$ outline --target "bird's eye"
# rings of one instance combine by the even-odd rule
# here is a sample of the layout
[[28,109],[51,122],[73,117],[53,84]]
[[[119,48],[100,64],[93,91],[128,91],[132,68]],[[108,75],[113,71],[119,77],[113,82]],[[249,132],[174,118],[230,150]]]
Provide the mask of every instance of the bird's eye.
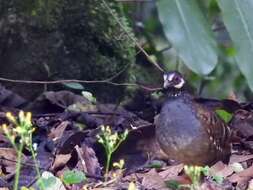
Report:
[[180,77],[176,77],[178,76],[174,77],[175,82],[180,82]]

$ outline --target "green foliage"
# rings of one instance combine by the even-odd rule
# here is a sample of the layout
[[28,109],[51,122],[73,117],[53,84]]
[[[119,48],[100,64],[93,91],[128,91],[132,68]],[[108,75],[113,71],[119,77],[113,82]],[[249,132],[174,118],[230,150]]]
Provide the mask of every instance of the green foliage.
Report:
[[179,185],[182,187],[187,187],[191,189],[189,190],[198,190],[200,189],[201,181],[201,175],[207,176],[212,178],[211,179],[217,183],[221,184],[223,182],[223,178],[222,176],[214,175],[210,174],[210,168],[207,166],[203,167],[197,166],[187,166],[187,164],[184,168],[184,170],[186,174],[191,180],[192,184],[190,185]]
[[161,161],[153,160],[155,161],[150,162],[147,166],[147,167],[152,168],[158,168],[156,169],[162,168],[163,164]]
[[93,96],[93,94],[87,91],[82,91],[82,95],[86,98],[92,103],[95,104],[96,102],[96,97]]
[[187,166],[187,164],[184,168],[184,170],[186,174],[190,178],[192,183],[189,187],[191,190],[198,190],[200,186],[200,178],[202,173],[202,169],[204,168],[197,166]]
[[[198,74],[210,74],[217,62],[217,58],[219,55],[221,61],[222,67],[229,67],[236,70],[232,72],[226,72],[225,75],[232,75],[238,72],[233,64],[236,62],[241,72],[247,80],[252,91],[253,89],[253,66],[251,62],[253,58],[253,18],[252,14],[253,4],[251,0],[240,1],[220,0],[200,1],[194,0],[190,1],[180,0],[173,0],[169,1],[163,0],[158,0],[157,4],[160,20],[163,25],[164,33],[172,47],[176,49],[176,53],[181,59],[187,67]],[[234,84],[231,82],[239,79],[234,77],[225,88],[231,90],[232,85],[237,85],[236,88],[242,89],[242,85]],[[229,32],[230,38],[226,32],[226,30]],[[222,22],[226,25],[224,29]],[[212,26],[213,31],[209,30]],[[218,48],[214,44],[218,44]],[[227,82],[219,78],[223,82]],[[212,74],[218,74],[216,72]]]
[[47,171],[46,171],[44,172],[43,172],[41,177],[38,179],[37,184],[40,189],[41,190],[57,190],[62,189],[63,184],[62,183],[60,179],[56,177],[51,173]]
[[85,174],[81,171],[75,170],[67,170],[69,171],[65,171],[63,175],[63,178],[62,179],[65,184],[69,185],[73,184],[77,184],[83,182],[86,178]]
[[177,190],[180,189],[180,183],[174,180],[167,180],[169,181],[165,181],[166,186],[171,189],[173,190]]
[[253,67],[252,61],[253,59],[253,18],[252,13],[253,5],[253,1],[249,0],[239,1],[219,0],[218,3],[222,11],[221,12],[223,17],[224,23],[232,39],[236,52],[235,58],[238,65],[241,71],[246,78],[252,90],[253,90],[253,73],[252,75]]
[[232,118],[232,114],[227,112],[224,110],[219,109],[214,111],[220,116],[221,120],[222,118],[227,124]]
[[66,83],[62,84],[69,88],[79,90],[84,90],[84,88],[82,84],[78,83],[70,82],[72,83]]
[[217,175],[213,176],[212,177],[213,181],[214,181],[219,184],[222,184],[224,180],[224,177]]
[[182,59],[186,65],[194,71],[200,74],[207,74],[211,72],[214,68],[217,63],[217,49],[215,41],[211,33],[211,27],[208,27],[207,22],[201,12],[199,7],[195,0],[188,1],[182,0],[158,0],[157,5],[160,19],[166,36],[172,44],[176,49],[178,54]]
[[25,14],[26,16],[31,18],[36,21],[37,26],[44,29],[45,30],[50,30],[55,29],[58,27],[57,23],[63,8],[64,2],[64,0],[35,0],[37,1],[31,0],[24,0],[20,1],[16,0],[11,0],[14,1],[14,4],[18,11],[19,11]]
[[167,181],[165,182],[167,187],[168,187],[174,190],[175,188],[175,190],[183,188],[186,188],[192,190],[199,190],[201,186],[201,176],[203,175],[209,177],[214,181],[219,184],[221,184],[223,181],[223,177],[216,175],[214,175],[210,174],[210,168],[207,166],[203,167],[199,166],[187,166],[187,164],[184,168],[184,170],[186,174],[191,180],[192,184],[188,185],[182,185],[178,183],[179,182],[173,180]]
[[[11,125],[4,124],[2,125],[2,129],[7,138],[10,142],[17,153],[17,157],[16,172],[14,185],[13,189],[16,190],[18,189],[19,181],[21,166],[21,162],[23,154],[23,148],[26,147],[31,152],[33,160],[34,160],[36,172],[38,178],[40,177],[40,173],[38,165],[36,159],[36,155],[34,147],[32,143],[32,134],[35,129],[32,124],[32,116],[31,112],[24,113],[23,111],[20,111],[17,119],[12,113],[8,112],[6,113],[6,117],[9,121]],[[20,139],[18,143],[16,140],[17,138]]]
[[125,130],[124,133],[120,134],[116,133],[118,132],[112,133],[110,126],[101,126],[101,134],[97,135],[98,142],[102,144],[105,150],[107,159],[106,160],[106,168],[105,172],[106,180],[109,172],[109,168],[111,160],[112,155],[118,148],[123,141],[127,138],[128,134],[128,130]]
[[[0,13],[1,17],[0,38],[1,43],[0,50],[0,60],[4,60],[5,63],[1,68],[0,74],[8,78],[51,80],[68,79],[77,79],[93,81],[96,80],[104,80],[112,77],[118,82],[126,82],[129,76],[128,71],[131,66],[135,61],[135,46],[131,39],[127,35],[134,36],[134,35],[122,11],[118,2],[110,0],[105,0],[110,9],[109,10],[101,0],[28,0],[21,1],[17,0],[11,0],[9,1],[0,1]],[[114,102],[122,98],[125,87],[121,86],[115,87],[111,85],[99,85],[95,84],[85,85],[85,89],[95,92],[97,97],[101,100],[109,102]],[[36,96],[43,91],[43,86],[38,86],[29,89],[29,85],[25,88],[20,89],[12,84],[12,89],[21,95],[28,99]],[[49,90],[59,90],[59,86],[52,85]],[[114,16],[121,22],[122,27],[120,27]],[[13,19],[10,24],[9,18]],[[12,45],[7,45],[10,41]],[[5,56],[5,52],[10,56]],[[10,31],[12,35],[9,35]]]

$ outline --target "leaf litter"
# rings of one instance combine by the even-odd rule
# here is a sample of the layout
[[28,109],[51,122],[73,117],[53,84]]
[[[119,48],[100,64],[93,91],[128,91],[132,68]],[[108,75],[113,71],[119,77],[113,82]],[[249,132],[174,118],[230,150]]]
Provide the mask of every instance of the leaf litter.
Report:
[[[49,172],[58,179],[63,179],[65,172],[75,170],[83,172],[86,176],[85,180],[81,180],[79,184],[64,184],[64,189],[131,189],[172,189],[178,188],[182,185],[188,185],[192,183],[188,176],[184,173],[184,165],[171,160],[163,153],[155,139],[155,128],[154,123],[155,111],[149,108],[149,114],[143,114],[148,105],[139,105],[136,109],[128,105],[120,106],[112,104],[103,104],[96,101],[90,101],[83,96],[66,91],[52,92],[46,92],[29,104],[19,96],[8,91],[4,88],[0,88],[4,98],[0,103],[1,107],[0,119],[1,123],[6,123],[5,112],[11,110],[15,115],[20,109],[33,112],[33,122],[36,128],[33,136],[33,140],[37,145],[37,158],[41,173],[45,172]],[[252,140],[253,136],[253,120],[252,103],[242,104],[238,103],[234,100],[220,101],[216,100],[200,99],[199,101],[206,103],[208,106],[217,108],[224,107],[226,111],[232,112],[233,116],[230,122],[231,127],[235,129],[236,134],[239,138],[238,142],[234,144],[233,151],[228,164],[219,162],[210,167],[208,176],[202,176],[200,188],[204,190],[220,189],[245,189],[249,190],[252,188],[253,168]],[[121,159],[124,159],[124,166],[122,169],[110,167],[109,177],[109,181],[104,181],[105,155],[103,147],[98,142],[96,137],[100,132],[100,125],[110,126],[113,131],[120,133],[127,129],[129,130],[129,134],[127,138],[119,147],[113,156],[112,163],[117,162]],[[0,185],[10,190],[14,180],[17,154],[1,132],[0,145],[0,162],[1,166]],[[35,167],[30,152],[24,149],[19,187],[23,186],[38,188],[36,181]],[[210,176],[219,176],[223,179],[220,184],[216,182]]]

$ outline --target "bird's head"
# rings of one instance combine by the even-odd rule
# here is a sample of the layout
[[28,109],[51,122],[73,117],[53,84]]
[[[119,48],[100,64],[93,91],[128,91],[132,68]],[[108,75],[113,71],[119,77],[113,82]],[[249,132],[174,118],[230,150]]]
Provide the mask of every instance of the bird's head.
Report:
[[175,71],[172,71],[164,73],[163,78],[164,78],[164,82],[163,86],[165,90],[166,89],[172,88],[177,89],[179,90],[183,88],[185,84],[185,81],[183,77],[179,72]]

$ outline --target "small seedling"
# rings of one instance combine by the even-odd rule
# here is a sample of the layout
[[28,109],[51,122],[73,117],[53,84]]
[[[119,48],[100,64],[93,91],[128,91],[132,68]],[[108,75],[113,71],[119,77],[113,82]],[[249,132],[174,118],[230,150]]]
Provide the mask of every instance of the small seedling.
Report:
[[49,190],[65,190],[65,189],[62,182],[59,178],[54,176],[51,172],[45,171],[44,171],[39,179],[38,178],[37,184],[40,189]]
[[93,95],[93,94],[87,91],[82,91],[82,95],[86,98],[93,104],[97,103],[96,102],[96,99]]
[[130,182],[128,186],[128,190],[137,190],[136,184],[134,182]]
[[[35,163],[35,166],[38,177],[40,177],[40,174],[36,160],[36,155],[35,151],[34,146],[32,143],[32,133],[33,133],[35,129],[32,124],[32,116],[31,112],[24,113],[23,111],[20,111],[18,117],[19,118],[15,118],[13,114],[9,112],[6,113],[6,117],[9,121],[10,123],[9,125],[5,124],[1,126],[4,133],[10,142],[17,153],[16,176],[15,174],[15,178],[14,187],[13,189],[16,190],[18,189],[19,179],[21,167],[22,153],[24,147],[27,147],[30,152],[32,153],[32,157]],[[18,138],[19,142],[15,142]]]
[[118,132],[112,133],[112,132],[109,126],[101,126],[101,133],[102,134],[98,135],[97,134],[98,142],[102,144],[105,150],[106,154],[106,166],[105,175],[105,179],[107,182],[107,178],[112,155],[118,148],[121,143],[126,139],[128,134],[128,130],[125,130],[124,133],[120,134],[116,133]]
[[115,162],[113,163],[113,167],[121,170],[124,168],[125,161],[122,159],[120,159],[119,162]]
[[167,180],[169,181],[165,181],[166,187],[167,187],[173,190],[177,190],[180,189],[180,185],[178,181],[172,180]]
[[212,180],[219,184],[221,184],[223,182],[223,178],[222,176],[214,175],[210,174],[210,168],[207,166],[203,167],[197,166],[186,166],[185,165],[184,170],[187,176],[188,175],[192,182],[192,184],[190,185],[179,185],[182,187],[187,187],[191,190],[199,190],[200,188],[200,183],[201,175],[203,174],[205,176],[211,177]]
[[198,166],[186,166],[188,165],[184,166],[184,170],[186,174],[187,175],[188,175],[191,180],[192,184],[188,186],[187,187],[191,190],[199,190],[200,188],[200,180],[202,171],[202,167]]
[[65,184],[69,185],[73,184],[77,184],[83,182],[86,178],[85,174],[81,171],[75,170],[67,170],[69,171],[65,171],[63,174],[62,180]]
[[122,159],[120,159],[119,162],[115,162],[114,161],[113,166],[116,170],[117,168],[116,173],[115,171],[112,175],[115,180],[116,180],[123,176],[123,170],[125,163],[126,162]]

